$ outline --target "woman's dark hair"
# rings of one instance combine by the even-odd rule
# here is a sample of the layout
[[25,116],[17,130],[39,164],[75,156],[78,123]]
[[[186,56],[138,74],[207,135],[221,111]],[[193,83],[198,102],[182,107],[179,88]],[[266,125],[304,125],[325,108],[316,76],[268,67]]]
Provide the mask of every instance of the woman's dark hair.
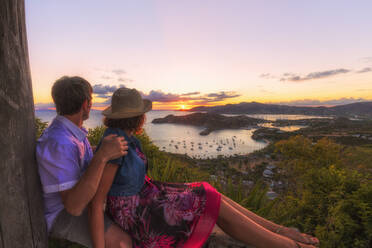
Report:
[[52,88],[52,97],[55,104],[57,113],[60,115],[71,115],[79,112],[85,100],[91,101],[91,95],[93,90],[92,87],[88,81],[82,78],[77,76],[73,77],[64,76],[55,82]]
[[119,128],[123,130],[127,130],[128,131],[136,133],[134,134],[139,134],[141,133],[143,129],[142,128],[145,122],[145,114],[142,114],[142,115],[134,117],[128,118],[116,119],[112,119],[105,117],[104,120],[104,125],[107,127],[115,128]]

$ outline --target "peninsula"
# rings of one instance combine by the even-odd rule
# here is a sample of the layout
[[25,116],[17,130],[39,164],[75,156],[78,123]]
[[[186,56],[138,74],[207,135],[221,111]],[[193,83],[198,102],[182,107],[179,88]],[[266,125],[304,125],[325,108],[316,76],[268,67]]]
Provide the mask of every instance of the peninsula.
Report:
[[169,115],[163,118],[158,118],[153,120],[152,123],[157,124],[167,123],[178,124],[182,124],[196,126],[206,128],[198,134],[203,135],[207,135],[213,131],[217,130],[230,129],[236,129],[245,128],[249,129],[254,128],[258,128],[258,124],[263,123],[270,122],[262,119],[252,118],[244,115],[234,116],[226,116],[218,114],[208,113],[194,113],[182,116]]

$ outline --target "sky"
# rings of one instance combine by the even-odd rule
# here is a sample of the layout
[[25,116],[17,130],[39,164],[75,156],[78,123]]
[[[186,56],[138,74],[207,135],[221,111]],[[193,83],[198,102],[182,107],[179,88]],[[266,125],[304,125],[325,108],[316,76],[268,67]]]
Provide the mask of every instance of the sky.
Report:
[[235,0],[135,0],[112,0],[108,1],[88,0],[26,0],[26,20],[34,100],[37,108],[52,106],[50,92],[54,81],[64,75],[85,77],[94,87],[94,107],[101,108],[108,105],[112,92],[119,87],[137,88],[144,97],[153,101],[155,109],[177,109],[203,105],[220,105],[229,103],[250,102],[274,103],[296,105],[333,105],[372,100],[372,1],[316,0],[312,1],[284,0],[261,1]]

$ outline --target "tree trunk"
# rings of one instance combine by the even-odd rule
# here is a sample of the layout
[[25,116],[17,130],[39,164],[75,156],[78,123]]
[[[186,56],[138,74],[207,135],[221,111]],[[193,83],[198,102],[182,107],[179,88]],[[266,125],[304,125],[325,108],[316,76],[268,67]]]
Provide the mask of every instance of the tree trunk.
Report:
[[0,0],[0,248],[24,248],[47,247],[47,241],[46,228],[43,216],[43,206],[40,181],[38,175],[34,152],[35,146],[35,137],[34,108],[29,65],[25,21],[25,11],[24,0]]

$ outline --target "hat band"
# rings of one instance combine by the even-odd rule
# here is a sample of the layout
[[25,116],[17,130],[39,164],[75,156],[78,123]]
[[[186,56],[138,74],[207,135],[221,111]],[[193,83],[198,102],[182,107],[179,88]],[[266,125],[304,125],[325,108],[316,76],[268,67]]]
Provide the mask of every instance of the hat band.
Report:
[[136,108],[113,108],[112,106],[112,111],[113,113],[120,112],[138,112],[144,110],[144,106],[140,106]]

